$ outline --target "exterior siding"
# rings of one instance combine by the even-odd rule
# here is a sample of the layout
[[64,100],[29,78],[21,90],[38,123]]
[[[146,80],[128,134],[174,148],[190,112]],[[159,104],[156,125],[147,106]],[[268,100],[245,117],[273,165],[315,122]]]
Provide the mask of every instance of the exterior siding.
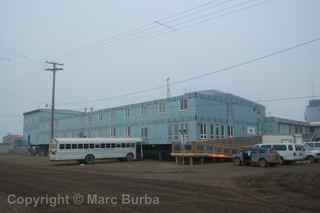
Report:
[[[56,111],[55,132],[56,137],[132,137],[143,137],[146,144],[170,144],[173,142],[181,141],[180,129],[187,129],[186,141],[190,141],[197,140],[201,138],[205,139],[201,128],[205,123],[206,129],[206,138],[216,138],[216,127],[220,135],[223,130],[226,138],[232,129],[233,136],[248,136],[248,128],[254,128],[257,134],[262,133],[263,124],[265,113],[265,107],[256,103],[234,95],[213,90],[202,92],[202,91],[184,94],[184,95],[166,99],[162,99],[141,103],[99,110],[91,112],[72,112]],[[24,136],[27,141],[28,134],[32,136],[30,144],[47,144],[49,140],[50,128],[50,111],[46,110],[36,110],[24,114]],[[131,135],[128,135],[128,128]]]

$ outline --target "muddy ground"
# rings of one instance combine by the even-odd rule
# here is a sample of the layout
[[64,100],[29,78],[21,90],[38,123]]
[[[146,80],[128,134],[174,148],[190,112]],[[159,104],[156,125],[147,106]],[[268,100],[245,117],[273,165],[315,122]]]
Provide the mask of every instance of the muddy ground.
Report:
[[[320,163],[314,164],[303,164],[280,166],[272,168],[246,167],[237,167],[229,163],[208,163],[204,165],[186,166],[177,165],[173,162],[167,161],[138,161],[132,162],[110,161],[102,161],[92,165],[81,166],[74,162],[54,164],[44,157],[39,157],[7,155],[0,155],[0,212],[79,212],[212,212],[305,212],[320,212]],[[35,204],[35,200],[26,204],[27,197],[42,197],[42,203]],[[60,203],[49,199],[60,198]],[[61,197],[65,198],[64,204]]]

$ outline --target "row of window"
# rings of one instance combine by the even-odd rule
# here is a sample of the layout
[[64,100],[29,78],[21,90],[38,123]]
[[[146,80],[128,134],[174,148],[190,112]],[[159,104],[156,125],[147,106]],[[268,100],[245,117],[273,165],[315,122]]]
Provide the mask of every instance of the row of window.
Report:
[[[89,131],[91,133],[87,136],[92,137],[103,137],[107,136],[114,137],[123,136],[119,133],[119,129],[114,127],[112,128],[106,128],[104,131],[102,128],[102,131],[93,130]],[[73,132],[69,134],[66,133],[62,134],[57,134],[58,137],[84,137],[86,136],[83,132],[77,133]],[[141,130],[140,136],[143,138],[148,138],[148,128],[146,127],[142,127]],[[129,126],[128,125],[125,129],[124,137],[132,137],[131,127]]]
[[[215,124],[200,123],[200,139],[208,139],[209,137],[209,133],[208,129],[211,129],[210,130],[210,138],[212,139],[217,138],[215,139],[224,138],[225,136],[232,137],[234,136],[234,127],[230,125],[227,125],[226,128],[227,132],[225,132],[225,125]],[[208,127],[209,125],[209,128]]]
[[[181,97],[179,100],[179,109],[182,110],[186,110],[188,107],[188,101],[187,97]],[[160,102],[157,106],[157,111],[163,113],[167,111],[167,107],[165,102]],[[126,108],[124,111],[124,119],[127,120],[129,119],[130,115],[130,108]],[[141,106],[140,111],[142,115],[146,113],[147,109],[147,105],[145,104],[141,104]],[[103,120],[103,111],[99,111],[98,114],[98,118],[99,120]],[[112,111],[111,114],[111,120],[115,120],[116,114],[115,116],[115,111]]]
[[126,148],[135,147],[135,143],[103,143],[99,144],[59,144],[59,149],[87,149],[104,148]]

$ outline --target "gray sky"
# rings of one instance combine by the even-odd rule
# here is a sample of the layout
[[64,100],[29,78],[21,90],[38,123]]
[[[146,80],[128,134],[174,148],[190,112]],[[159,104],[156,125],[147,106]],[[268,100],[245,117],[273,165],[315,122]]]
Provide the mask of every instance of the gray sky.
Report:
[[[187,13],[178,19],[171,19],[170,26],[180,23],[174,32],[153,22],[164,17],[172,17],[177,13],[202,4],[210,0],[167,0],[157,1],[143,0],[127,1],[123,0],[113,1],[57,0],[53,1],[35,0],[0,0],[0,68],[1,72],[0,85],[0,136],[10,133],[22,133],[22,112],[41,107],[50,102],[51,86],[51,74],[43,70],[47,67],[44,60],[57,60],[65,64],[63,71],[57,74],[57,82],[56,101],[59,108],[82,109],[87,106],[97,109],[154,99],[165,96],[165,89],[150,92],[133,96],[108,99],[101,101],[94,100],[116,96],[134,91],[165,85],[165,78],[170,75],[171,81],[177,81],[203,73],[212,71],[309,40],[320,36],[320,29],[316,21],[320,19],[320,0],[266,0],[260,5],[221,17],[223,11],[227,13],[235,9],[237,4],[245,6],[246,0],[215,0],[192,13]],[[320,79],[319,62],[320,41],[301,48],[239,68],[171,87],[172,96],[196,90],[215,89],[236,94],[252,100],[312,95],[312,79]],[[305,107],[308,100],[300,100],[262,103],[267,107],[268,114],[294,119],[303,120]],[[122,36],[112,36],[144,25],[151,24],[151,29],[135,34],[122,34]],[[320,83],[315,80],[314,95],[320,95]],[[200,23],[196,21],[210,13],[210,21]],[[253,0],[248,5],[262,2]]]

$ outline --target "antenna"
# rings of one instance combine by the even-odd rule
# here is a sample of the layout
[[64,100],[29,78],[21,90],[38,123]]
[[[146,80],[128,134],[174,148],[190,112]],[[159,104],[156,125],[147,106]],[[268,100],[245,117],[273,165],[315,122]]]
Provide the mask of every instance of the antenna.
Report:
[[166,91],[167,89],[166,93],[166,97],[169,98],[171,97],[170,86],[170,77],[167,77],[166,80]]

